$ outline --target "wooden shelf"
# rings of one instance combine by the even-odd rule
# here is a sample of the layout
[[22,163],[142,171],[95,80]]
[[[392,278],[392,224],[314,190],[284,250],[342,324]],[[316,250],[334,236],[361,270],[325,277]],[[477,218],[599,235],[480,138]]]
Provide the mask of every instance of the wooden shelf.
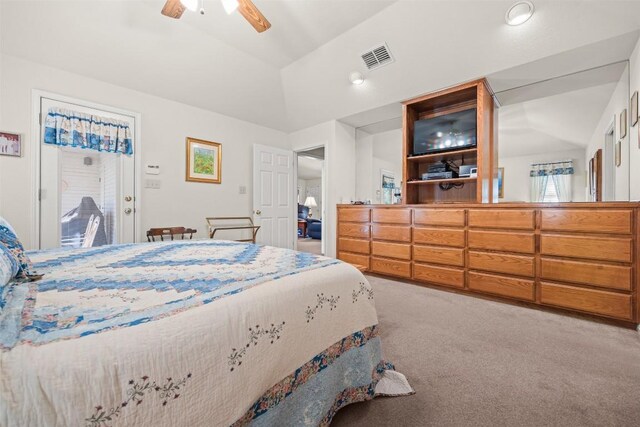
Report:
[[407,160],[410,162],[421,162],[426,161],[437,162],[447,158],[462,156],[468,154],[477,154],[477,148],[467,148],[469,149],[464,149],[445,152],[415,156],[408,157]]
[[422,180],[408,181],[407,184],[410,185],[419,185],[440,184],[440,183],[445,184],[449,183],[452,184],[456,184],[469,182],[473,182],[477,181],[477,177],[465,177],[461,178],[440,179],[428,180]]

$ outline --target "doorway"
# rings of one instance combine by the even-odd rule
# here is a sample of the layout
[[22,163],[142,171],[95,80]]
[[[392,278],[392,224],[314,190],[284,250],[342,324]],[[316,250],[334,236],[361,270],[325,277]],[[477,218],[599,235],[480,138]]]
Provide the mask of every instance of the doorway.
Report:
[[616,169],[615,148],[616,140],[615,135],[616,121],[614,116],[614,119],[606,130],[604,138],[604,172],[603,176],[604,182],[604,191],[602,199],[604,201],[612,201],[616,200],[616,190],[615,185]]
[[[41,249],[64,247],[93,247],[121,243],[132,243],[136,241],[137,212],[136,207],[139,200],[136,196],[136,147],[138,138],[137,115],[64,97],[34,92],[34,109],[37,104],[38,139],[34,148],[37,165],[36,244]],[[104,148],[108,145],[107,136],[96,145],[96,135],[107,135],[106,127],[109,120],[128,128],[132,150],[129,154]],[[51,142],[52,132],[57,135],[67,131],[74,136],[73,144],[64,145]],[[83,140],[91,140],[91,144],[76,145],[75,134],[90,135]],[[64,114],[67,121],[63,126],[60,118],[53,118]],[[91,131],[80,127],[91,122]],[[52,129],[54,120],[58,120],[59,127]],[[49,134],[45,143],[45,132]]]
[[325,231],[323,225],[325,198],[325,147],[321,146],[313,149],[297,152],[297,179],[296,183],[297,219],[297,251],[306,252],[321,255],[325,253]]

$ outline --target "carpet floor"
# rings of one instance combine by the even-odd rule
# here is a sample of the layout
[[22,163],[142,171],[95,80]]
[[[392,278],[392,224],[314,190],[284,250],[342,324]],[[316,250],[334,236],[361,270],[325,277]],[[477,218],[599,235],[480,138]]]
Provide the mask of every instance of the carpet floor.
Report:
[[337,413],[331,427],[348,426],[640,426],[640,335],[636,331],[598,323],[580,318],[504,304],[376,277],[367,276],[374,289],[385,359],[395,364],[397,370],[405,374],[416,391],[416,395],[393,398],[381,398],[348,406]]
[[306,252],[314,254],[321,255],[321,240],[314,239],[308,238],[299,238],[298,243],[297,250],[302,252]]

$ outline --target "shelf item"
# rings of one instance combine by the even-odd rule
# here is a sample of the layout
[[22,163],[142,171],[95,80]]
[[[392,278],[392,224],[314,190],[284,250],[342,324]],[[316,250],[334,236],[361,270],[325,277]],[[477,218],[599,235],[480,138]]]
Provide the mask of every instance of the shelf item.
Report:
[[[403,154],[405,160],[403,166],[403,203],[408,204],[420,204],[450,202],[485,203],[497,202],[498,197],[497,186],[498,165],[497,160],[497,130],[494,124],[496,115],[493,94],[485,79],[480,79],[403,102]],[[415,122],[421,120],[474,109],[476,113],[476,147],[463,149],[413,156]],[[477,176],[436,180],[417,180],[431,165],[443,161],[451,162],[456,165],[477,165]],[[465,184],[445,190],[434,184]]]
[[408,185],[427,185],[432,184],[430,185],[437,184],[457,184],[471,182],[476,182],[478,178],[474,177],[463,177],[461,178],[440,179],[428,180],[415,180],[407,182]]

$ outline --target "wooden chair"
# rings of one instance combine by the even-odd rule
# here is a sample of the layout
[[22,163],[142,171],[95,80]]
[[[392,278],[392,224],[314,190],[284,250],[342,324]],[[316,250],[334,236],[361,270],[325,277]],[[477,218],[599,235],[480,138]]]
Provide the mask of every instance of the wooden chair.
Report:
[[174,240],[174,236],[182,236],[180,237],[183,241],[188,233],[189,240],[192,240],[193,234],[197,232],[197,230],[183,227],[166,227],[164,228],[152,228],[148,230],[146,234],[147,236],[148,242],[156,242],[155,237],[160,237],[160,241],[164,241],[164,236],[170,236],[170,240]]

